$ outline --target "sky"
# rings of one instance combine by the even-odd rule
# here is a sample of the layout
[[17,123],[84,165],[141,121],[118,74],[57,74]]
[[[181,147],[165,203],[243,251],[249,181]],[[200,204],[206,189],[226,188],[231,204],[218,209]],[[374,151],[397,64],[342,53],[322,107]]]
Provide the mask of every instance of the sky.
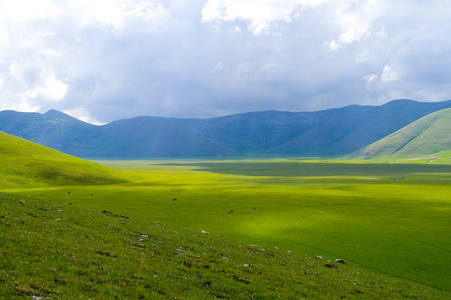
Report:
[[409,99],[426,102],[451,100],[451,0],[333,0],[81,0],[0,0],[0,109],[43,113],[51,109],[56,109],[93,124],[100,124],[141,115],[186,118],[207,118],[251,111],[277,110],[288,111],[313,111],[352,105],[380,105],[395,99]]

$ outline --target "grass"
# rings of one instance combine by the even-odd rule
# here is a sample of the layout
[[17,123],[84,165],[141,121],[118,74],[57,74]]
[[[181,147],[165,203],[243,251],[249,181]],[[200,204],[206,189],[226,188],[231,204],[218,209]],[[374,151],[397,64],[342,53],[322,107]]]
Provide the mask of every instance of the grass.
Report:
[[277,247],[301,256],[306,254],[323,256],[327,259],[343,258],[367,270],[393,278],[408,280],[409,284],[417,283],[446,291],[451,287],[451,276],[449,268],[451,209],[449,197],[451,193],[451,165],[411,164],[315,163],[300,163],[295,160],[272,161],[210,162],[188,161],[174,162],[143,161],[135,162],[102,162],[128,174],[129,182],[111,185],[63,186],[4,190],[10,193],[23,194],[50,200],[60,205],[72,203],[78,207],[86,207],[98,212],[105,210],[129,216],[148,224],[158,222],[199,232],[203,230],[231,238],[244,244],[257,244],[272,248]]
[[353,156],[358,157],[370,157],[381,158],[385,157],[391,160],[401,158],[433,158],[442,157],[449,160],[449,150],[451,146],[451,136],[448,129],[451,122],[451,109],[447,108],[430,114],[412,123],[380,140],[354,153]]
[[374,299],[378,298],[399,299],[446,299],[450,293],[376,273],[351,263],[342,264],[310,255],[293,253],[282,247],[277,249],[263,244],[255,245],[223,236],[166,225],[150,218],[145,220],[118,214],[117,211],[107,212],[86,208],[80,204],[59,204],[52,201],[25,196],[0,194],[0,299],[42,298],[47,299],[210,299],[341,299],[345,298]]
[[0,187],[6,188],[42,186],[56,186],[76,184],[88,185],[91,184],[106,184],[117,183],[126,181],[124,174],[112,169],[110,169],[98,164],[67,155],[58,151],[25,140],[2,132],[0,132],[0,156],[1,162],[0,175]]
[[[153,161],[101,162],[114,169],[66,155],[62,153],[0,132],[0,188],[4,194],[0,198],[0,298],[42,297],[51,299],[92,298],[174,298],[183,299],[232,298],[264,299],[273,298],[377,298],[450,299],[451,274],[449,266],[451,215],[451,165],[412,162],[404,164],[348,162],[308,162],[295,159],[222,161]],[[338,258],[345,259],[348,263],[335,269],[324,266]]]

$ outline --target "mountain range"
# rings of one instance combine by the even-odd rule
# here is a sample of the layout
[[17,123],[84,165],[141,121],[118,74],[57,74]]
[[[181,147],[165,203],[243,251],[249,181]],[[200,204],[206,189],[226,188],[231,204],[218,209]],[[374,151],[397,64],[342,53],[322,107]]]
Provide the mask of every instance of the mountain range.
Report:
[[0,130],[78,157],[94,159],[125,159],[209,157],[236,156],[333,156],[346,155],[359,150],[399,130],[417,120],[434,112],[451,107],[451,100],[442,102],[418,102],[410,100],[395,100],[381,106],[367,106],[355,105],[313,112],[293,112],[271,111],[245,113],[206,119],[190,119],[155,117],[144,116],[116,121],[103,125],[92,125],[55,110],[50,110],[44,114],[7,111],[0,111]]

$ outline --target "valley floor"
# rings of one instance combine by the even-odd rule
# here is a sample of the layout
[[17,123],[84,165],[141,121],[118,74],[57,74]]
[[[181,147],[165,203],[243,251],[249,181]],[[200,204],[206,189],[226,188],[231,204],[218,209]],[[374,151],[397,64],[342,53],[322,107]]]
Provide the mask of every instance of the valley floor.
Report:
[[321,256],[326,260],[341,258],[362,269],[393,278],[397,278],[446,292],[451,285],[451,272],[449,266],[449,257],[451,250],[451,199],[451,165],[403,164],[326,163],[322,162],[310,163],[293,160],[275,161],[227,161],[221,162],[191,161],[105,161],[100,163],[126,172],[130,178],[129,182],[109,185],[83,185],[3,190],[4,192],[48,200],[60,205],[90,209],[97,212],[107,211],[117,215],[124,215],[149,224],[162,223],[178,228],[224,236],[240,243],[302,255]]

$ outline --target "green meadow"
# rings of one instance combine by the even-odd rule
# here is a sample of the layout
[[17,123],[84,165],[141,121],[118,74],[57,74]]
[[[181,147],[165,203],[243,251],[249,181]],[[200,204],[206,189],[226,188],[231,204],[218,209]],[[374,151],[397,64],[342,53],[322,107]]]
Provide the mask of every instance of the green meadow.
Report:
[[166,161],[103,161],[99,163],[119,170],[125,181],[106,185],[86,185],[82,183],[62,186],[56,184],[23,188],[2,188],[3,193],[25,195],[62,205],[89,209],[100,212],[105,210],[149,223],[157,222],[199,233],[203,231],[245,244],[267,249],[277,250],[305,255],[320,256],[327,260],[341,258],[368,271],[449,292],[451,284],[451,266],[450,262],[451,242],[451,165],[406,163],[356,163],[307,162],[294,159],[279,160],[203,161],[192,160]]

